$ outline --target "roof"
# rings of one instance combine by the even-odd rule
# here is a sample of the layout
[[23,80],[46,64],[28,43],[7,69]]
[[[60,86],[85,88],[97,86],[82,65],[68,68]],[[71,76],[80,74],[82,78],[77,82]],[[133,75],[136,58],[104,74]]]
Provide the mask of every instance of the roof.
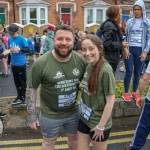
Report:
[[31,5],[36,6],[50,6],[51,4],[43,1],[41,0],[25,0],[20,2],[19,2],[15,5],[20,6],[29,6],[27,5],[33,6]]
[[110,6],[112,4],[107,3],[102,0],[95,0],[82,4],[83,7],[90,7],[88,6],[93,7],[106,6]]

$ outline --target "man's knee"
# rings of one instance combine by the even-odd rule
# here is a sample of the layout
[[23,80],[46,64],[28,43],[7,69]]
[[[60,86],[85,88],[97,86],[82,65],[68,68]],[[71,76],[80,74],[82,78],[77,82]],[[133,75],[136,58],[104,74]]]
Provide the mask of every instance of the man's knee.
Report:
[[57,139],[57,137],[51,138],[45,138],[44,136],[43,140],[42,147],[53,147],[54,146]]
[[67,136],[69,141],[71,142],[72,141],[77,141],[77,134],[66,134],[66,136]]

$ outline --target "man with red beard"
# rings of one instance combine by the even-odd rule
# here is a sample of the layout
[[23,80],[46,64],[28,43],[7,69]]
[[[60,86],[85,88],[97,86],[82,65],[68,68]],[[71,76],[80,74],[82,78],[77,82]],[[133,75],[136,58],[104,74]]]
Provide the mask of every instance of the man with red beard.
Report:
[[29,77],[28,81],[27,96],[28,123],[31,128],[36,130],[39,123],[38,118],[35,112],[35,106],[37,90],[38,86],[41,85],[40,96],[40,102],[41,106],[40,107],[41,112],[40,113],[40,124],[43,137],[42,150],[54,150],[55,143],[62,129],[64,130],[65,134],[68,138],[68,145],[70,150],[77,150],[77,128],[79,116],[79,107],[77,101],[76,102],[78,91],[78,86],[81,79],[84,73],[87,63],[81,55],[72,50],[74,46],[74,38],[73,33],[71,29],[68,25],[60,25],[55,28],[53,41],[54,45],[54,50],[49,51],[37,59],[37,61],[33,65]]

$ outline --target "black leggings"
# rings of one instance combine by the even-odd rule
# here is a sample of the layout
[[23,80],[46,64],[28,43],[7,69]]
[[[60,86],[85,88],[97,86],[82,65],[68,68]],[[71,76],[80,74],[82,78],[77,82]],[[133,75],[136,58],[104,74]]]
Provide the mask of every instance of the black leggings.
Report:
[[19,97],[25,97],[26,91],[26,65],[22,65],[24,66],[12,66],[12,70],[14,79],[14,81],[17,91]]

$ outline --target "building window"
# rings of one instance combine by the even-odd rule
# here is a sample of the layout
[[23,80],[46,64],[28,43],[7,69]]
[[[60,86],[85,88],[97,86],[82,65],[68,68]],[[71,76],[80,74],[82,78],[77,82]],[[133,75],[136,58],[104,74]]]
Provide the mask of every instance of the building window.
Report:
[[87,12],[87,24],[93,23],[93,10],[92,9],[88,9]]
[[122,10],[122,22],[126,22],[130,17],[130,10]]
[[48,17],[47,8],[45,7],[36,7],[38,8],[32,7],[28,7],[24,8],[20,8],[21,14],[20,12],[21,16],[20,14],[21,20],[21,24],[24,25],[29,23],[33,23],[39,25],[41,25],[47,23]]
[[147,11],[146,16],[149,20],[150,18],[150,11]]
[[21,21],[23,26],[24,25],[27,23],[26,20],[27,22],[26,17],[26,8],[22,8],[22,21]]
[[96,23],[101,24],[103,21],[103,11],[101,9],[97,9],[96,22]]
[[0,8],[0,14],[5,14],[5,8]]
[[63,6],[61,9],[61,13],[66,13],[64,14],[69,13],[70,14],[71,13],[71,9],[69,8],[63,8]]
[[5,8],[0,8],[0,24],[5,23]]
[[46,19],[45,10],[46,9],[42,8],[40,10],[40,24],[45,24],[46,23]]
[[146,16],[149,20],[150,18],[150,6],[146,6]]
[[30,8],[30,22],[36,24],[37,24],[37,12],[36,8]]

